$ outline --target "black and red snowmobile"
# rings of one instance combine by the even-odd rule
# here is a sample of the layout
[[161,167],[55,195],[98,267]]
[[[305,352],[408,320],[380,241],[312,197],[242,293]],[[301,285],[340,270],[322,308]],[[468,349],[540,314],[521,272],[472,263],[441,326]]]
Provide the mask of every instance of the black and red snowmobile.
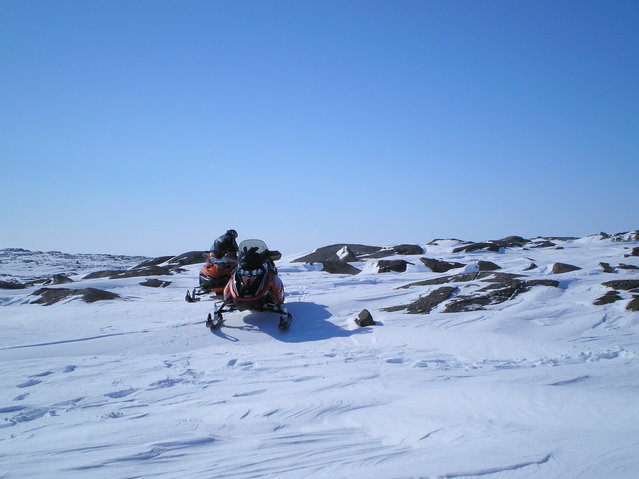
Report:
[[206,264],[201,269],[199,276],[199,288],[195,288],[191,291],[187,291],[185,299],[188,302],[194,302],[200,300],[199,296],[213,293],[218,294],[222,293],[230,278],[238,260],[234,254],[228,254],[221,259],[216,259],[213,253],[209,253]]
[[247,311],[272,312],[280,315],[279,329],[287,329],[291,323],[292,317],[288,312],[284,303],[284,288],[274,263],[282,255],[278,252],[269,250],[263,241],[253,239],[240,242],[236,267],[224,289],[224,300],[217,303],[213,313],[209,313],[206,323],[209,328],[214,329],[223,323],[223,313],[238,311]]

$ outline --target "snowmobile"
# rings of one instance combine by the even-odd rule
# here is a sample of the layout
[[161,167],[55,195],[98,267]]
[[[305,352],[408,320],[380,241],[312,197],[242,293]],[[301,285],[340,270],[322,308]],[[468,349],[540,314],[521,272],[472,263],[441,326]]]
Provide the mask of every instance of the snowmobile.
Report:
[[213,255],[213,253],[209,253],[206,264],[201,269],[199,277],[199,288],[195,288],[191,291],[187,291],[185,299],[188,302],[194,302],[200,300],[199,296],[212,293],[221,294],[229,280],[236,265],[236,258],[234,254],[228,254],[221,259],[216,259]]
[[221,325],[224,313],[236,311],[247,311],[272,312],[280,315],[279,329],[288,329],[293,318],[284,304],[284,288],[275,266],[274,261],[281,258],[281,253],[268,250],[267,246],[263,241],[254,239],[242,241],[239,246],[237,265],[230,279],[224,289],[224,300],[217,303],[213,312],[208,314],[206,325],[212,330]]

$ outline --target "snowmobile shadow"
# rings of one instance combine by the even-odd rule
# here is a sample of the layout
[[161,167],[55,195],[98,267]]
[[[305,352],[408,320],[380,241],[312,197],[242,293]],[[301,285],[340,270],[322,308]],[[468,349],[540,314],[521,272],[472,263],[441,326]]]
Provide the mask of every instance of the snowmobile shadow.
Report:
[[278,328],[278,315],[270,313],[251,312],[243,318],[243,322],[252,328],[257,329],[281,341],[290,343],[316,341],[339,337],[347,337],[357,334],[366,334],[371,332],[369,328],[359,328],[355,330],[347,330],[329,321],[331,315],[327,310],[326,306],[308,302],[286,303],[288,310],[293,315],[293,321],[289,329],[283,331]]

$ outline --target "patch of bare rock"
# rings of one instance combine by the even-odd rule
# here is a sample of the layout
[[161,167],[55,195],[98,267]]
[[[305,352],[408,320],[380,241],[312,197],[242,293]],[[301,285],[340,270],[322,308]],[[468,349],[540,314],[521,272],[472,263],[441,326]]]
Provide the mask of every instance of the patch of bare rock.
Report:
[[31,302],[34,304],[40,304],[48,306],[73,296],[80,296],[82,300],[88,303],[91,303],[104,300],[110,300],[119,298],[120,296],[114,293],[94,288],[75,289],[67,288],[42,288],[35,291],[33,295],[41,297],[38,299]]

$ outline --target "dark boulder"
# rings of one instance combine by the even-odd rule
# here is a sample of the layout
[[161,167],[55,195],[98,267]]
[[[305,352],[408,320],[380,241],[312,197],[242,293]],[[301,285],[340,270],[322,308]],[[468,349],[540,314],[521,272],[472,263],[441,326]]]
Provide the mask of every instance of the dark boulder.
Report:
[[373,318],[371,314],[367,309],[363,309],[358,315],[358,316],[355,320],[355,322],[358,326],[363,327],[376,325],[376,323]]
[[92,303],[97,301],[117,299],[121,296],[114,293],[94,288],[77,289],[63,288],[40,288],[32,294],[41,297],[31,303],[36,304],[42,304],[46,306],[54,304],[62,300],[72,296],[81,296],[83,301],[88,303]]
[[467,265],[461,263],[455,262],[448,262],[430,258],[420,258],[420,261],[432,271],[438,273],[443,273],[448,271],[451,269],[455,269],[463,267]]
[[140,285],[148,287],[155,287],[153,288],[162,287],[166,287],[170,285],[172,283],[169,281],[163,281],[156,278],[150,278],[145,281],[139,283]]
[[624,255],[624,257],[639,256],[639,247],[636,247],[632,249],[630,254]]
[[639,311],[639,295],[635,295],[631,301],[627,304],[626,309],[626,310],[635,312]]
[[619,264],[616,266],[618,269],[629,270],[639,270],[639,267],[634,265],[624,264]]
[[345,262],[341,261],[325,261],[321,263],[323,267],[321,271],[327,272],[331,274],[348,274],[353,275],[357,274],[361,272],[361,270]]
[[529,271],[537,268],[538,267],[535,263],[531,263],[528,267],[523,270],[525,271]]
[[481,261],[481,260],[477,262],[477,265],[479,269],[479,271],[494,271],[500,269],[501,269],[501,267],[494,263],[489,261]]
[[194,264],[205,263],[209,253],[208,251],[191,251],[172,258],[167,261],[172,264],[177,264],[181,266],[191,265]]
[[377,264],[379,273],[398,272],[405,272],[408,264],[413,264],[403,260],[380,260]]
[[297,259],[293,260],[293,262],[298,262],[311,263],[329,261],[339,261],[340,259],[337,254],[342,248],[346,246],[358,257],[371,254],[381,250],[383,248],[376,246],[371,246],[356,244],[335,244],[316,249],[314,252]]
[[439,288],[425,296],[421,296],[416,300],[409,304],[384,308],[381,310],[384,311],[391,312],[405,310],[410,314],[427,314],[438,305],[452,296],[457,289],[456,287],[446,286]]
[[577,266],[563,263],[556,263],[553,265],[552,272],[554,274],[560,274],[568,272],[577,271],[575,270],[579,270],[583,269]]
[[639,280],[612,280],[614,281],[603,282],[603,286],[617,290],[631,290],[635,288],[639,288]]
[[622,298],[619,294],[618,291],[613,290],[608,292],[593,302],[594,305],[601,305],[610,304],[623,299]]
[[92,279],[101,278],[118,279],[147,276],[163,276],[184,271],[176,265],[165,265],[163,266],[153,266],[141,267],[129,270],[116,270],[100,271],[88,274],[82,279]]
[[599,265],[603,270],[604,273],[614,273],[614,268],[608,263],[604,262],[600,262]]
[[0,281],[0,289],[13,289],[11,290],[19,289],[23,289],[27,287],[27,285],[21,283],[10,281]]

